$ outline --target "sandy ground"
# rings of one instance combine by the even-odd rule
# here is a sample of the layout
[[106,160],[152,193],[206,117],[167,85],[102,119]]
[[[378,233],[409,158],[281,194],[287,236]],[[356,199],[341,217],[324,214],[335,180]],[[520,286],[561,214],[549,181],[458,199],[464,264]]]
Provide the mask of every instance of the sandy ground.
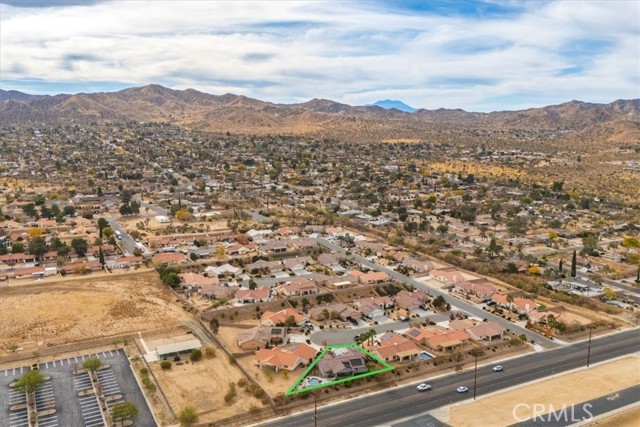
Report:
[[291,372],[284,370],[277,372],[267,368],[261,369],[254,364],[255,360],[255,355],[250,355],[238,359],[238,363],[241,363],[244,368],[254,377],[270,396],[275,397],[284,394],[304,372],[307,367],[300,367]]
[[[200,422],[208,422],[248,412],[252,406],[259,408],[263,407],[261,401],[253,397],[237,385],[238,380],[244,377],[238,368],[231,365],[222,352],[216,351],[217,357],[212,358],[206,357],[196,363],[187,363],[179,365],[172,361],[172,368],[168,370],[161,370],[159,361],[150,364],[164,391],[171,405],[176,412],[187,406],[192,406],[198,411]],[[225,395],[228,391],[230,382],[236,383],[237,397],[233,401],[231,405],[227,405],[224,400]]]
[[44,347],[156,328],[172,326],[191,318],[175,300],[173,294],[161,284],[155,272],[96,277],[88,276],[83,280],[72,280],[4,288],[0,290],[0,355],[4,354],[12,343],[28,351],[35,350],[39,341]]
[[611,416],[602,418],[587,424],[584,426],[593,427],[607,427],[611,426],[622,427],[637,427],[639,423],[640,417],[640,405],[639,405],[624,411]]
[[[156,230],[162,230],[169,226],[169,223],[161,223],[156,220],[154,216],[149,217],[143,216],[138,216],[134,217],[118,217],[118,221],[127,231],[138,230],[141,234],[145,234],[150,237],[153,237]],[[191,222],[186,223],[173,218],[172,223],[173,227],[179,227],[185,225],[191,226],[194,230],[203,230],[198,232],[217,232],[227,230],[227,224],[226,220],[219,220]],[[137,229],[136,224],[141,222],[145,224],[145,229]]]
[[[449,419],[444,421],[457,427],[474,426],[505,426],[519,422],[514,417],[514,407],[519,404],[528,404],[532,409],[534,404],[542,404],[548,408],[551,404],[555,408],[582,402],[624,389],[640,383],[639,356],[631,356],[586,370],[582,370],[481,399],[475,402],[458,405],[454,405],[450,410]],[[516,414],[523,421],[527,414],[531,417],[531,410],[522,409]]]

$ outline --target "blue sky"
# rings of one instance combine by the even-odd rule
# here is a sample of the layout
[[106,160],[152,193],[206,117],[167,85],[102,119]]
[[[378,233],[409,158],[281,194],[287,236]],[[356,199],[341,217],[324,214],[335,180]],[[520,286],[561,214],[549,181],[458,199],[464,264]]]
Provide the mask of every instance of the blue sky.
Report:
[[279,103],[303,102],[313,98],[325,98],[354,105],[365,105],[381,99],[399,99],[412,106],[427,108],[462,108],[469,111],[511,110],[555,104],[576,99],[595,103],[640,97],[640,1],[517,1],[513,0],[347,1],[162,1],[0,0],[0,88],[42,94],[110,91],[154,83],[177,89],[191,88],[214,94],[234,93]]

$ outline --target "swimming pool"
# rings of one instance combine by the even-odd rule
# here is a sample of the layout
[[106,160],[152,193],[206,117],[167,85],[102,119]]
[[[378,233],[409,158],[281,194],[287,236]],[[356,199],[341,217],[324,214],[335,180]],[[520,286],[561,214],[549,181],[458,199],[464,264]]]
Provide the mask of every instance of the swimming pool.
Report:
[[321,378],[315,377],[309,377],[307,380],[307,385],[309,386],[313,386],[321,384],[324,382]]
[[433,358],[434,357],[425,352],[420,352],[418,356],[421,360],[429,360]]

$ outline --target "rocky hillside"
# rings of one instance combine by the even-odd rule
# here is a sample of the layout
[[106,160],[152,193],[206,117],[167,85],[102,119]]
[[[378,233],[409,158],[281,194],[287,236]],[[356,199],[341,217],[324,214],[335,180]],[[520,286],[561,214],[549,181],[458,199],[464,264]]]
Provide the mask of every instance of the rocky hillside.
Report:
[[83,123],[95,121],[169,121],[203,131],[251,133],[261,134],[270,133],[309,134],[353,140],[422,140],[451,143],[472,141],[486,143],[523,139],[544,145],[546,141],[569,141],[579,145],[608,142],[614,144],[640,144],[640,100],[619,100],[609,104],[594,104],[577,101],[535,109],[486,113],[475,113],[457,109],[418,110],[412,113],[372,106],[353,106],[323,99],[317,99],[297,104],[276,104],[231,94],[216,96],[193,90],[172,90],[155,84],[108,93],[43,96],[34,96],[15,91],[0,91],[0,124],[35,123]]

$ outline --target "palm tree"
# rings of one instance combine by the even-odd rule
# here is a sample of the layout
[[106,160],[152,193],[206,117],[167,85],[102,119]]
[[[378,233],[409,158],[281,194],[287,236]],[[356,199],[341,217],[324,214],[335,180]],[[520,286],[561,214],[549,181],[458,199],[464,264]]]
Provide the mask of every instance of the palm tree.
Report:
[[506,296],[507,303],[509,304],[509,310],[512,311],[512,306],[514,299],[512,295],[510,294]]

